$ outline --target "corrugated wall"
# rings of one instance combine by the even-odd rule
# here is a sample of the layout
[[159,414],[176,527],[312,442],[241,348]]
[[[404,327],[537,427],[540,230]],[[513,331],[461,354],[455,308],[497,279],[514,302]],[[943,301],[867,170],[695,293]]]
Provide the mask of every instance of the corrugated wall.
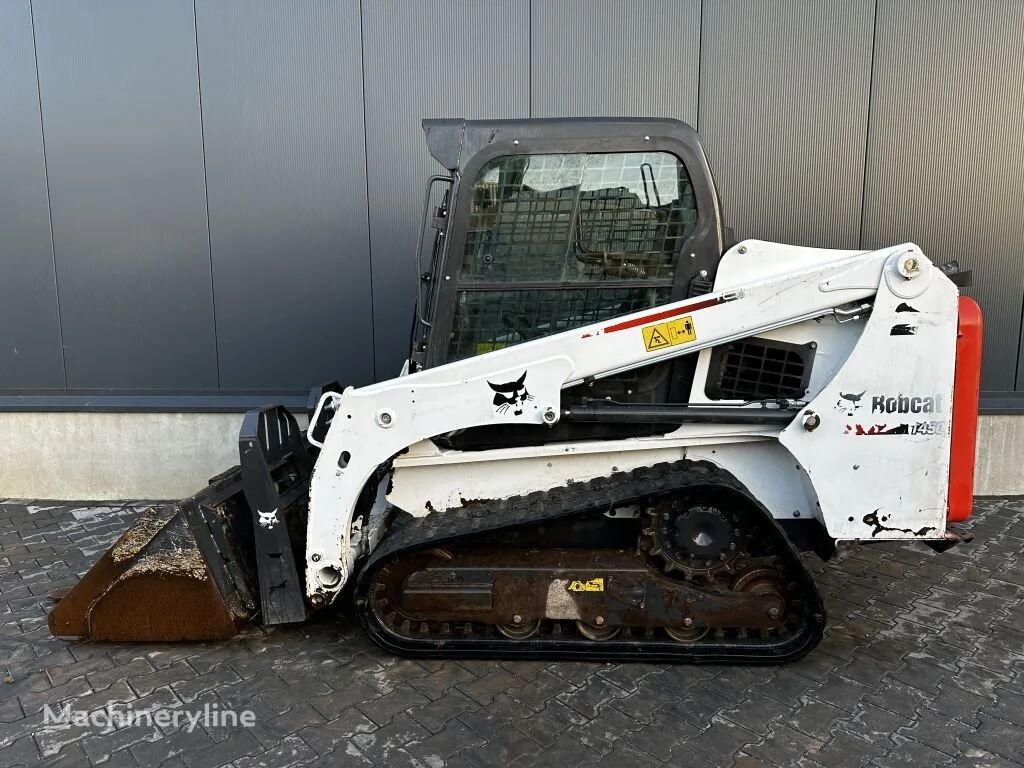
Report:
[[404,357],[415,291],[415,242],[426,175],[438,170],[423,145],[419,119],[432,116],[499,117],[662,114],[697,123],[719,179],[727,220],[739,235],[834,247],[872,246],[913,238],[937,261],[955,258],[975,272],[975,293],[986,313],[985,389],[1024,390],[1020,181],[1024,174],[1024,8],[1018,2],[878,0],[784,2],[780,0],[477,0],[464,2],[377,0],[246,2],[239,0],[99,0],[80,6],[53,0],[8,0],[0,5],[0,405],[15,395],[50,393],[138,393],[289,396],[330,377],[355,385],[394,374]]
[[672,117],[695,124],[697,117],[697,90],[700,53],[701,0],[649,0],[645,2],[623,2],[619,0],[593,0],[583,5],[577,0],[548,0],[533,3],[530,25],[530,110],[533,117],[628,116],[651,116]]
[[847,0],[831,3],[795,3],[766,0],[728,0],[705,4],[702,25],[699,125],[722,198],[726,220],[738,235],[796,244],[855,249],[859,242],[874,21],[874,0]]
[[869,247],[904,239],[916,241],[926,253],[944,259],[957,259],[974,273],[973,294],[985,312],[985,345],[983,357],[983,388],[990,390],[1024,390],[1020,351],[1022,300],[1024,292],[1024,116],[1024,4],[1013,0],[966,3],[961,0],[934,1],[924,13],[916,0],[879,0],[862,242]]

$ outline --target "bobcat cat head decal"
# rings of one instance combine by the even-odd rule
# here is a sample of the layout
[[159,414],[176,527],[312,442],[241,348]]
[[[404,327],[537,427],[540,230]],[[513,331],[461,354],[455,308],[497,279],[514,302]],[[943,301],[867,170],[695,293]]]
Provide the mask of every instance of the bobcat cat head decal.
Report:
[[505,414],[510,408],[514,416],[522,416],[524,403],[535,398],[525,389],[525,381],[528,371],[524,371],[522,375],[515,381],[503,383],[486,382],[495,393],[492,402],[495,414]]

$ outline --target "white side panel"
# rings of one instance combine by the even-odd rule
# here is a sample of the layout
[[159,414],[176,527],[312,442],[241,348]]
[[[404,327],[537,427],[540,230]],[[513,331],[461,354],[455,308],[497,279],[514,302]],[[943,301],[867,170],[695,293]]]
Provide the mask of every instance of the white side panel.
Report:
[[[957,318],[957,289],[923,258],[920,274],[908,280],[896,270],[904,257],[887,262],[873,309],[860,340],[846,364],[794,422],[783,431],[780,439],[804,468],[817,493],[823,519],[830,534],[838,539],[940,538],[945,528],[949,464],[950,425]],[[803,426],[803,416],[810,411],[820,416],[820,426],[810,432]]]
[[696,448],[704,450],[712,446],[724,451],[732,442],[777,447],[777,430],[765,430],[743,425],[685,425],[670,436],[587,442],[565,443],[468,452],[437,450],[428,440],[413,446],[408,453],[395,459],[388,501],[416,517],[461,506],[468,500],[505,498],[558,487],[574,482],[583,482],[616,472],[681,460]]
[[687,458],[691,460],[705,460],[715,464],[732,473],[768,510],[775,519],[813,519],[816,515],[816,499],[805,483],[803,472],[790,452],[775,440],[756,442],[697,446],[687,451]]

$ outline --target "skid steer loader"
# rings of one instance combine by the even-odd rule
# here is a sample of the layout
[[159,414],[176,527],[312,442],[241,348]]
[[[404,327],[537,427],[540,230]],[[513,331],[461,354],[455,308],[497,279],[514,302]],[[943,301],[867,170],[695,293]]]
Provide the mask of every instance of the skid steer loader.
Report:
[[228,638],[254,619],[266,625],[301,621],[335,603],[354,605],[368,634],[387,650],[417,656],[557,657],[778,664],[812,649],[822,635],[826,611],[800,553],[831,554],[835,541],[915,540],[941,550],[969,538],[952,527],[971,513],[982,320],[977,305],[957,291],[965,272],[935,265],[913,243],[863,251],[828,250],[751,240],[731,243],[707,158],[694,129],[667,118],[502,121],[424,120],[428,150],[448,172],[429,179],[420,238],[421,287],[406,366],[398,377],[362,388],[329,386],[314,392],[306,432],[285,408],[269,407],[246,414],[239,439],[240,463],[190,499],[146,511],[50,613],[50,629],[56,635],[127,641]]

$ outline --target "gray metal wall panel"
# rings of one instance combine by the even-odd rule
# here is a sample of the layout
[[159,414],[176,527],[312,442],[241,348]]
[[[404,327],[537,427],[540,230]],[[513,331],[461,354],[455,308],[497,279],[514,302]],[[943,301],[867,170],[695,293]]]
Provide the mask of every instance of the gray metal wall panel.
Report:
[[844,248],[857,247],[859,239],[874,13],[874,0],[844,0],[833,3],[732,0],[704,3],[703,18],[699,128],[722,194],[726,224],[734,228],[737,238],[753,237],[794,244]]
[[54,241],[68,387],[191,388],[217,387],[217,379],[193,8],[191,0],[124,0],[84,3],[35,0],[34,13]]
[[974,294],[986,315],[982,388],[990,390],[1013,390],[1017,372],[1024,276],[1024,217],[1020,213],[1024,168],[1024,5],[1013,0],[970,4],[954,0],[926,4],[910,1],[879,0],[864,222],[864,245],[871,246],[914,240],[935,262],[958,259],[963,267],[974,269]]
[[426,176],[441,171],[427,152],[420,125],[423,117],[508,118],[529,116],[528,0],[489,0],[470,3],[426,2],[392,2],[370,2],[363,5],[364,78],[373,279],[376,365],[377,379],[394,377],[407,353],[416,287],[415,239],[418,229]]
[[0,247],[0,365],[0,388],[60,388],[65,385],[50,230],[41,122],[40,118],[30,5],[28,0],[10,0],[0,4],[0,137]]
[[584,116],[649,116],[674,117],[695,124],[697,117],[698,71],[700,52],[700,0],[604,0],[581,3],[577,0],[533,0],[531,14],[531,113],[533,117]]
[[196,5],[221,387],[227,389],[301,389],[335,378],[346,384],[363,385],[373,379],[373,339],[361,70],[360,18],[358,0],[331,3],[302,0],[255,4],[242,0],[202,0]]

